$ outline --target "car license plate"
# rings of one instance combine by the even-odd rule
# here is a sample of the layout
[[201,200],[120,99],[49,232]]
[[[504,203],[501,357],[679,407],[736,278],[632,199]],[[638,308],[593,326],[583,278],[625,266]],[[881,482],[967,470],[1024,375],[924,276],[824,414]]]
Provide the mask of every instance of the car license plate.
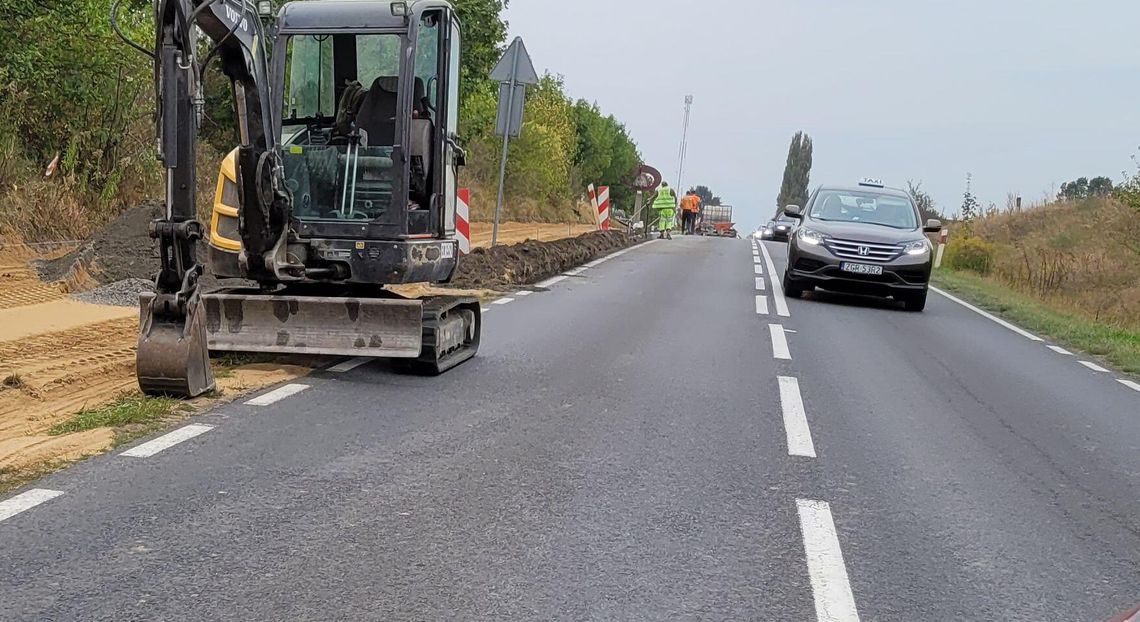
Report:
[[883,271],[882,266],[847,262],[843,262],[840,267],[842,271],[858,274],[873,275],[881,275]]

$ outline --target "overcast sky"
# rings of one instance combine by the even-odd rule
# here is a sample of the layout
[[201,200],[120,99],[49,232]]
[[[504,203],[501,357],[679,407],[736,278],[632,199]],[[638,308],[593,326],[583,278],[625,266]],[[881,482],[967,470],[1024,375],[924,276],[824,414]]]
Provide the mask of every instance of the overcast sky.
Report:
[[1074,0],[620,0],[511,0],[506,14],[512,35],[522,35],[538,69],[563,75],[569,95],[593,100],[625,123],[645,158],[675,184],[684,95],[695,95],[683,185],[704,183],[737,207],[737,221],[750,230],[773,213],[791,135],[802,128],[815,142],[812,184],[855,181],[864,176],[881,177],[893,186],[921,180],[940,208],[952,213],[960,204],[968,171],[980,202],[1004,205],[1007,191],[1037,201],[1068,179],[1104,174],[1118,180],[1140,144],[1140,2],[1133,0],[1078,2]]

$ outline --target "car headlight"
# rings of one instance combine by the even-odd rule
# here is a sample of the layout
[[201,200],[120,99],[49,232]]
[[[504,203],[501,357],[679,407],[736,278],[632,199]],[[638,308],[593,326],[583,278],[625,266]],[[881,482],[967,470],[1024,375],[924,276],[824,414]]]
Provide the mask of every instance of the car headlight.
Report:
[[829,236],[808,228],[802,227],[798,229],[796,234],[800,241],[812,245],[821,245]]
[[923,239],[907,242],[903,244],[903,250],[905,254],[914,256],[921,255],[928,253],[931,249],[930,242],[924,238]]

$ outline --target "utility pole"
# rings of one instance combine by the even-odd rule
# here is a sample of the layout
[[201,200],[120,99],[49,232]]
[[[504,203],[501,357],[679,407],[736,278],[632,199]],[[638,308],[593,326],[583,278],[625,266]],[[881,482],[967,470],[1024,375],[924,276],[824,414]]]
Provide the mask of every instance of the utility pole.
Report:
[[679,157],[678,172],[675,181],[675,187],[679,197],[684,191],[682,183],[683,170],[685,158],[687,151],[687,131],[689,126],[691,106],[693,102],[693,95],[686,95],[684,100],[685,104],[683,126],[682,139],[679,152]]

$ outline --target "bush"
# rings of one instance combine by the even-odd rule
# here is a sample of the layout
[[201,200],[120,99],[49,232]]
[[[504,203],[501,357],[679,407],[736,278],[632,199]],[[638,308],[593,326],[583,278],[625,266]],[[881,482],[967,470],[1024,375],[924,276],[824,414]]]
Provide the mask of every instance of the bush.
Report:
[[994,245],[978,237],[972,236],[951,240],[946,249],[946,260],[949,267],[955,270],[968,270],[983,275],[990,274],[994,261],[995,249]]

